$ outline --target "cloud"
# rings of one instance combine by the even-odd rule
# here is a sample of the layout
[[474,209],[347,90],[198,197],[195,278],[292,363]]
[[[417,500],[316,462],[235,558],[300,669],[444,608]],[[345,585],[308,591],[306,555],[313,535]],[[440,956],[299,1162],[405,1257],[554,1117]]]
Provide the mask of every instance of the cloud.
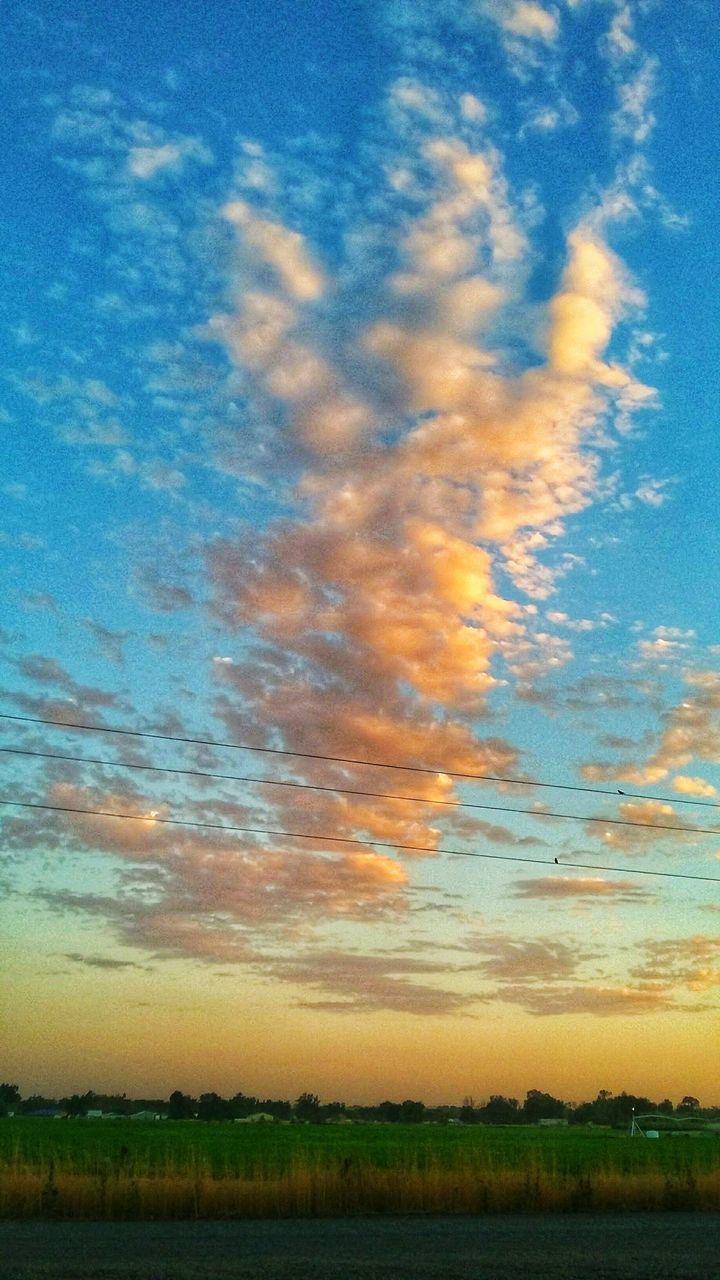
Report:
[[555,62],[561,29],[560,16],[557,8],[539,3],[534,0],[478,0],[477,11],[495,25],[512,73],[523,81],[543,73],[552,84],[556,76]]
[[521,899],[587,900],[609,902],[649,903],[655,901],[654,895],[630,880],[593,877],[553,875],[528,879],[521,879],[515,882],[514,896]]
[[548,135],[553,133],[562,128],[567,128],[576,125],[580,118],[579,113],[567,98],[561,96],[556,102],[544,103],[540,105],[528,104],[527,115],[518,135],[522,138],[533,132]]
[[513,938],[504,935],[470,936],[467,942],[467,951],[488,957],[479,962],[478,970],[486,978],[512,983],[522,980],[543,983],[550,983],[567,978],[573,974],[580,963],[588,955],[580,947],[557,940],[536,939],[528,940]]
[[45,539],[39,535],[24,531],[13,533],[2,530],[0,532],[0,546],[30,551],[37,551],[43,549],[47,545]]
[[605,673],[601,675],[592,673],[582,676],[567,687],[563,694],[563,703],[572,710],[587,711],[619,710],[630,713],[631,709],[643,706],[658,710],[663,709],[658,701],[659,687],[652,679],[624,678]]
[[4,495],[12,498],[18,501],[25,501],[28,495],[28,488],[27,484],[20,482],[8,482],[3,484],[0,490]]
[[638,302],[637,292],[628,284],[622,267],[615,255],[588,229],[580,227],[569,235],[570,259],[564,273],[560,290],[550,303],[552,326],[550,331],[549,354],[552,366],[563,374],[574,376],[592,373],[601,381],[606,380],[611,384],[628,376],[599,363],[599,358],[607,346],[614,322],[629,303]]
[[[624,801],[619,806],[618,812],[621,820],[637,826],[609,826],[603,831],[601,822],[594,822],[587,827],[588,834],[600,838],[606,847],[630,852],[637,851],[661,839],[684,843],[695,828],[667,802],[656,800]],[[678,829],[663,830],[667,826]]]
[[555,625],[563,626],[571,630],[579,632],[587,632],[592,631],[604,624],[588,619],[571,619],[565,612],[556,610],[549,610],[546,615],[548,620]]
[[518,986],[503,989],[502,998],[510,1003],[519,1004],[530,1014],[539,1017],[586,1014],[598,1017],[629,1016],[643,1016],[665,1011],[674,1008],[673,998],[665,992],[651,987],[610,987],[584,983],[580,985],[560,987],[548,990],[539,988]]
[[[53,658],[38,654],[29,654],[12,662],[23,677],[33,683],[61,689],[71,702],[85,709],[91,710],[122,706],[122,701],[116,693],[96,687],[81,684],[74,679],[59,662]],[[68,709],[66,704],[64,708],[66,714]]]
[[634,56],[638,50],[637,44],[632,34],[633,24],[633,15],[629,5],[625,4],[618,7],[613,15],[610,27],[600,43],[606,57],[614,64],[622,63],[626,58]]
[[659,508],[667,502],[670,496],[666,490],[671,481],[661,479],[645,478],[635,492],[635,496],[642,504],[655,508]]
[[138,117],[127,110],[119,95],[108,90],[76,84],[68,91],[66,104],[57,110],[52,125],[52,135],[56,142],[85,154],[94,156],[95,173],[104,177],[113,176],[119,184],[125,178],[148,180],[167,170],[180,170],[189,160],[205,165],[212,164],[213,155],[206,143],[194,136],[168,133],[156,122]]
[[[213,318],[207,334],[222,344],[251,398],[266,406],[270,439],[289,447],[287,477],[297,510],[257,533],[215,538],[206,548],[214,617],[248,638],[241,662],[213,663],[218,713],[232,734],[250,723],[274,726],[278,740],[292,749],[435,767],[439,774],[412,783],[430,803],[421,814],[401,801],[315,794],[305,804],[321,829],[383,841],[438,847],[442,809],[431,804],[455,795],[445,770],[507,771],[517,758],[512,744],[472,733],[467,717],[482,714],[503,670],[527,680],[570,660],[569,641],[535,626],[517,592],[552,593],[556,576],[573,568],[572,558],[551,570],[538,559],[563,532],[562,519],[589,506],[600,493],[597,428],[616,399],[638,387],[628,372],[606,359],[615,324],[643,301],[592,217],[570,230],[561,280],[543,310],[541,358],[527,365],[513,358],[507,306],[521,303],[529,248],[523,215],[513,199],[502,156],[488,141],[473,144],[453,125],[448,100],[407,76],[391,88],[389,117],[403,132],[403,193],[411,192],[379,274],[365,272],[352,287],[362,290],[363,306],[348,308],[344,293],[353,268],[332,272],[304,234],[264,210],[259,195],[223,206],[237,233],[233,310]],[[530,5],[505,13],[535,42],[549,39],[556,18]],[[361,766],[324,764],[324,777],[360,789],[368,783]],[[295,802],[280,794],[272,803],[279,822],[290,821]],[[398,778],[378,772],[371,790],[396,790]],[[496,584],[511,566],[516,592],[501,591]],[[313,782],[317,766],[297,763],[298,777]],[[398,166],[387,163],[391,186],[397,188]],[[471,108],[472,121],[482,128],[483,112]],[[489,839],[506,838],[491,825]]]
[[116,971],[126,969],[136,969],[147,971],[149,967],[133,961],[122,960],[110,957],[94,956],[86,956],[79,953],[64,953],[64,958],[88,967],[111,971]]
[[653,632],[652,639],[642,639],[638,641],[638,651],[641,657],[648,661],[666,664],[676,659],[683,659],[696,635],[694,630],[683,631],[682,629],[664,626],[657,626]]
[[662,983],[671,987],[683,986],[692,992],[703,992],[720,985],[720,937],[697,934],[690,937],[658,940],[648,940],[644,945],[646,959],[633,970],[633,975],[642,981]]
[[484,979],[495,980],[498,984],[493,993],[493,999],[522,1006],[532,1016],[556,1016],[581,1013],[595,1016],[644,1015],[676,1007],[672,995],[666,988],[644,978],[631,984],[611,985],[597,982],[597,978],[583,975],[582,966],[599,959],[600,954],[577,943],[568,943],[555,939],[521,939],[499,934],[486,936],[474,935],[467,940],[466,950],[488,956],[477,966]]
[[[584,777],[625,780],[638,784],[660,782],[672,771],[683,768],[694,760],[716,762],[720,757],[720,676],[716,670],[689,670],[685,675],[686,691],[680,702],[660,713],[662,729],[657,747],[645,760],[622,764],[589,764],[582,767]],[[663,633],[652,644],[662,644],[664,653],[669,645],[674,653],[674,646],[684,646],[688,641]],[[691,635],[681,632],[677,635]]]
[[658,69],[657,59],[645,57],[631,79],[618,86],[618,105],[613,117],[613,127],[618,136],[628,138],[637,145],[647,141],[656,123],[656,117],[648,107],[655,94]]
[[146,564],[138,574],[138,582],[146,605],[157,612],[166,613],[175,613],[194,606],[194,599],[187,587],[165,580],[159,569]]
[[628,139],[636,145],[646,143],[657,121],[648,106],[654,96],[659,65],[656,58],[644,53],[633,35],[633,13],[630,4],[621,4],[615,9],[609,29],[599,43],[600,51],[607,61],[616,87],[616,106],[611,118],[611,126],[616,138]]
[[89,630],[96,640],[101,654],[110,661],[118,665],[123,665],[124,659],[123,646],[128,639],[130,633],[126,631],[113,631],[90,617],[83,620],[83,625]]
[[444,986],[417,981],[419,976],[447,979],[448,967],[445,963],[409,958],[349,954],[321,949],[308,956],[279,961],[271,966],[274,975],[294,984],[308,985],[333,998],[304,999],[299,1002],[302,1006],[326,1012],[354,1014],[388,1010],[395,1013],[408,1013],[420,1016],[447,1016],[466,1012],[483,998],[476,994],[449,990]]
[[21,598],[23,607],[32,610],[46,610],[52,613],[57,613],[59,609],[58,603],[56,597],[48,592],[24,592]]
[[708,798],[718,796],[718,791],[716,787],[703,779],[698,777],[691,777],[684,775],[676,775],[671,782],[674,790],[681,794]]
[[[223,937],[232,949],[237,928],[256,930],[333,918],[362,920],[405,911],[408,874],[394,857],[321,841],[322,852],[314,851],[312,841],[287,839],[269,844],[251,833],[177,829],[160,822],[173,812],[166,803],[149,800],[130,786],[110,791],[63,781],[50,784],[46,802],[65,811],[45,814],[33,838],[48,847],[71,846],[113,859],[122,872],[127,887],[115,922],[122,938],[150,948],[163,948],[154,931],[157,919],[176,922],[187,947],[186,954],[203,956],[207,937]],[[227,825],[258,827],[268,825],[254,798],[244,805],[216,799],[194,804],[198,820]],[[18,818],[7,840],[15,847],[28,840],[31,824]],[[217,918],[225,919],[226,926],[218,934]],[[122,814],[116,819],[101,814]]]
[[553,43],[559,35],[559,23],[557,13],[529,0],[516,0],[506,11],[501,20],[501,25],[504,31],[527,38]]
[[311,301],[319,298],[325,288],[323,274],[310,259],[301,235],[279,224],[262,218],[245,202],[236,200],[229,203],[223,209],[224,216],[237,227],[245,245],[273,269],[285,291],[298,301]]
[[[286,777],[375,795],[246,788],[241,805],[225,792],[167,790],[159,803],[123,782],[90,787],[81,773],[49,774],[48,797],[69,807],[124,811],[125,820],[66,813],[45,816],[35,835],[117,876],[117,899],[57,893],[55,904],[108,915],[117,939],[155,955],[255,966],[257,971],[311,990],[315,1007],[346,1011],[461,1012],[485,997],[449,989],[443,965],[301,949],[322,927],[402,919],[411,908],[415,862],[392,853],[395,843],[438,849],[456,787],[450,772],[507,773],[523,766],[515,743],[492,731],[492,699],[507,681],[533,681],[572,660],[571,638],[601,623],[549,608],[546,624],[526,601],[550,599],[563,576],[582,566],[578,555],[555,553],[570,519],[604,498],[601,449],[649,393],[621,363],[619,327],[644,301],[610,242],[610,198],[570,225],[542,300],[529,282],[539,264],[538,199],[517,187],[500,148],[493,107],[442,78],[430,84],[409,56],[388,91],[369,156],[378,172],[346,169],[335,192],[321,173],[324,142],[295,142],[293,156],[274,157],[249,139],[240,143],[237,179],[222,195],[182,187],[193,162],[210,163],[203,142],[133,118],[116,97],[72,91],[54,126],[71,172],[83,175],[115,246],[112,280],[99,285],[93,323],[141,326],[146,346],[135,382],[160,416],[145,427],[145,402],[84,377],[30,375],[27,394],[93,478],[173,497],[208,467],[254,486],[247,509],[265,523],[256,529],[187,508],[195,555],[198,525],[215,530],[202,550],[209,583],[207,627],[222,628],[209,668],[216,714],[233,739],[354,760],[386,761],[387,769],[295,757]],[[489,18],[515,72],[527,79],[547,71],[546,83],[523,94],[524,129],[548,132],[575,119],[574,107],[552,88],[562,23],[560,8],[527,0],[496,0],[481,6],[455,6],[455,19],[479,30],[478,11]],[[481,982],[528,987],[571,983],[586,952],[555,940],[514,940],[499,936],[473,944]],[[202,605],[196,564],[163,547],[137,577],[147,607],[168,614]],[[518,882],[517,898],[642,901],[629,882],[550,878]],[[193,337],[147,346],[147,328],[189,298],[196,319],[211,297],[223,301]],[[179,811],[204,821],[332,834],[336,843],[174,828],[156,821]],[[24,679],[101,708],[117,706],[38,655],[20,671]],[[404,6],[405,41],[428,60],[448,6]],[[636,137],[648,115],[637,67],[623,64],[623,126]],[[454,817],[459,837],[512,845],[530,842],[500,824]],[[104,655],[119,663],[127,633],[85,620]],[[636,56],[627,24],[616,22],[612,58]],[[382,795],[399,789],[394,763],[434,771],[403,775],[403,791],[427,804]],[[317,152],[318,173],[298,179],[302,145]],[[158,420],[169,446],[160,459],[146,448]],[[610,680],[600,682],[607,707],[629,694]],[[378,848],[351,851],[342,838],[372,840]],[[32,828],[18,821],[11,831],[17,848]],[[290,937],[300,940],[290,956],[277,955]],[[649,480],[639,501],[654,502]],[[99,967],[126,962],[87,958]]]
[[191,159],[206,165],[212,163],[212,154],[207,146],[197,138],[186,137],[153,145],[136,145],[129,148],[127,164],[131,176],[142,179],[150,179],[162,172],[181,169],[186,162]]
[[[445,982],[452,971],[445,962],[402,956],[382,957],[295,945],[292,955],[277,955],[277,944],[284,934],[277,927],[296,921],[306,936],[308,910],[313,899],[324,898],[321,914],[333,909],[343,917],[372,919],[359,901],[372,885],[389,879],[401,890],[406,879],[397,864],[371,853],[334,858],[272,854],[265,850],[252,876],[252,855],[227,859],[215,840],[187,841],[174,854],[161,854],[150,826],[150,844],[164,875],[143,881],[136,869],[118,898],[43,890],[36,895],[57,911],[76,910],[108,916],[120,941],[158,959],[180,957],[206,963],[238,964],[296,987],[308,987],[331,998],[299,998],[300,1005],[332,1012],[357,1014],[386,1010],[428,1016],[462,1013],[483,999],[482,995],[448,989]],[[134,962],[68,953],[74,962],[104,969],[146,968]],[[127,823],[105,848],[137,858],[138,841],[128,839]],[[87,830],[85,819],[73,814],[70,820],[75,836],[90,837],[94,846],[103,844],[99,832]],[[386,893],[377,903],[379,910],[389,910]],[[148,843],[148,833],[144,831],[140,842]]]
[[[245,664],[239,670],[222,665],[217,671],[224,684],[231,683],[244,700],[218,703],[217,710],[233,736],[246,732],[247,720],[242,701],[258,707],[257,716],[274,724],[291,750],[312,751],[322,742],[324,754],[370,760],[439,766],[437,774],[403,774],[403,786],[398,787],[398,774],[390,768],[369,770],[356,766],[306,761],[297,766],[300,776],[310,782],[321,781],[326,785],[350,786],[379,793],[400,791],[429,801],[420,808],[404,801],[323,795],[306,799],[318,828],[352,836],[358,830],[383,841],[437,847],[440,839],[439,818],[449,812],[440,805],[435,810],[431,801],[452,799],[453,783],[443,770],[454,769],[464,772],[504,772],[516,758],[513,749],[500,738],[477,738],[462,724],[439,720],[408,696],[398,696],[389,683],[366,670],[367,690],[350,685],[337,674],[329,690],[318,675],[318,681],[287,675],[278,679],[249,672]],[[297,810],[297,799],[286,793],[274,802],[281,821],[290,821]],[[378,707],[373,691],[384,689],[385,701]],[[352,668],[352,651],[347,664]]]

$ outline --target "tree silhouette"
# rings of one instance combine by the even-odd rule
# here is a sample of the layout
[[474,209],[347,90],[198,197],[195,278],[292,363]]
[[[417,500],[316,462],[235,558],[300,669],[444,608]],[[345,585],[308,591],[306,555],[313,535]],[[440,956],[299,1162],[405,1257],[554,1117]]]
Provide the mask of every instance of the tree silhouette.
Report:
[[320,1103],[318,1095],[307,1092],[305,1092],[300,1095],[295,1104],[294,1110],[296,1118],[303,1121],[317,1122],[320,1117]]

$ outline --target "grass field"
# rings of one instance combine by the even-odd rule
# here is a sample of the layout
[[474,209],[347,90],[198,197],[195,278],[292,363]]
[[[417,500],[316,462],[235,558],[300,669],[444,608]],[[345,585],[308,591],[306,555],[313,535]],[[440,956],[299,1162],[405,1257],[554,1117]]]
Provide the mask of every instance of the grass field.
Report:
[[331,1216],[373,1213],[454,1213],[601,1210],[720,1209],[720,1137],[706,1133],[665,1135],[654,1141],[604,1129],[565,1129],[378,1125],[310,1126],[207,1124],[195,1122],[59,1121],[15,1117],[0,1122],[0,1217],[155,1218]]

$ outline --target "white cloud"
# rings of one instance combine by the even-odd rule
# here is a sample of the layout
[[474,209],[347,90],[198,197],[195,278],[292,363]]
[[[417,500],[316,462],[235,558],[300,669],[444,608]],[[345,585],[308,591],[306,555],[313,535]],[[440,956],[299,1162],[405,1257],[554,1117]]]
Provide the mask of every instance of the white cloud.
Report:
[[617,136],[629,138],[634,144],[641,144],[647,141],[656,123],[656,118],[649,105],[655,95],[658,67],[657,59],[646,57],[632,77],[618,86],[618,104],[612,118],[612,126]]
[[529,0],[517,0],[507,8],[505,14],[501,19],[501,26],[507,32],[529,39],[552,43],[558,38],[560,27],[557,12]]
[[486,107],[482,101],[474,94],[465,92],[461,95],[459,101],[462,118],[475,123],[484,123],[488,117],[488,112]]
[[236,200],[228,203],[223,210],[224,216],[238,228],[243,239],[251,251],[260,255],[276,272],[283,288],[291,297],[303,301],[316,300],[322,293],[325,285],[323,274],[310,258],[301,235],[279,224],[260,217],[246,202]]
[[648,478],[641,482],[635,492],[635,497],[645,505],[657,508],[661,507],[668,501],[670,496],[666,491],[672,481],[668,479],[658,479]]
[[143,179],[153,178],[158,172],[170,169],[175,170],[183,166],[189,158],[204,164],[212,163],[212,154],[206,146],[195,138],[182,138],[175,141],[169,141],[157,145],[137,146],[131,147],[128,154],[128,169],[133,176]]
[[647,54],[641,49],[633,35],[633,13],[629,4],[623,4],[615,11],[609,29],[599,43],[600,52],[608,62],[616,88],[616,106],[611,117],[611,128],[617,138],[625,138],[639,146],[648,140],[656,121],[649,105],[655,93],[659,64],[657,58]]
[[555,102],[529,107],[527,115],[520,131],[520,137],[532,131],[549,134],[561,129],[573,126],[579,121],[579,114],[576,109],[567,98],[561,96]]

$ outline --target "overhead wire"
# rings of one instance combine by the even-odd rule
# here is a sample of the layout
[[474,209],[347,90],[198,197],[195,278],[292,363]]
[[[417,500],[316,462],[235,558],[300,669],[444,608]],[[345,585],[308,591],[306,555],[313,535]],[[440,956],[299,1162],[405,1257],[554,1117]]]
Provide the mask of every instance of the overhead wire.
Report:
[[[529,810],[505,805],[493,805],[371,791],[282,779],[272,779],[100,758],[10,746],[0,748],[0,752],[114,768],[132,769],[195,777],[352,795],[375,799],[386,799],[562,820],[693,834],[720,834],[720,829],[577,814],[560,813],[538,809]],[[680,873],[606,867],[597,864],[559,863],[510,855],[494,855],[464,850],[437,850],[432,847],[402,844],[379,840],[363,840],[323,833],[288,832],[265,828],[250,828],[181,819],[161,818],[156,815],[121,814],[108,811],[3,799],[0,803],[6,805],[128,820],[160,822],[171,825],[363,845],[373,847],[380,843],[399,850],[485,858],[497,860],[637,874],[647,874],[719,882],[718,878]],[[215,740],[159,734],[148,731],[92,725],[0,713],[0,718],[63,728],[102,732],[202,745],[265,752],[280,755],[397,769],[436,776],[440,773],[469,780],[518,783],[612,796],[619,793],[567,784],[533,783],[525,779],[504,778],[494,775],[470,775],[444,770],[375,761],[367,761],[220,742]],[[660,800],[660,798],[620,792],[631,798]]]
[[0,747],[0,753],[61,760],[70,762],[101,765],[107,767],[169,773],[175,775],[224,780],[253,784],[341,794],[367,798],[386,799],[484,811],[519,814],[530,817],[541,817],[633,827],[653,830],[676,831],[692,834],[707,834],[720,835],[720,829],[598,816],[561,813],[537,809],[526,809],[510,806],[403,795],[392,793],[370,791],[290,780],[280,780],[140,763],[108,760],[63,753],[44,752],[16,747]]
[[393,842],[379,839],[374,840],[346,837],[331,834],[292,832],[283,830],[251,827],[202,821],[161,817],[155,814],[132,814],[36,802],[11,800],[0,796],[0,804],[28,809],[67,813],[107,818],[247,834],[271,835],[276,837],[346,844],[375,848],[379,843],[400,851],[475,858],[498,861],[556,867],[563,869],[603,870],[619,874],[647,875],[686,880],[720,883],[720,878],[695,874],[635,868],[604,866],[582,863],[560,862],[556,859],[540,859],[511,855],[504,855]]
[[285,748],[262,746],[200,737],[166,734],[151,731],[67,721],[0,712],[0,719],[66,729],[135,737],[184,744],[236,750],[332,763],[400,771],[435,776],[441,774],[459,780],[495,783],[566,791],[627,799],[647,800],[664,803],[720,808],[720,803],[683,796],[668,797],[623,790],[591,787],[580,784],[564,784],[505,775],[467,772],[454,770],[440,766],[432,767],[299,751]]

